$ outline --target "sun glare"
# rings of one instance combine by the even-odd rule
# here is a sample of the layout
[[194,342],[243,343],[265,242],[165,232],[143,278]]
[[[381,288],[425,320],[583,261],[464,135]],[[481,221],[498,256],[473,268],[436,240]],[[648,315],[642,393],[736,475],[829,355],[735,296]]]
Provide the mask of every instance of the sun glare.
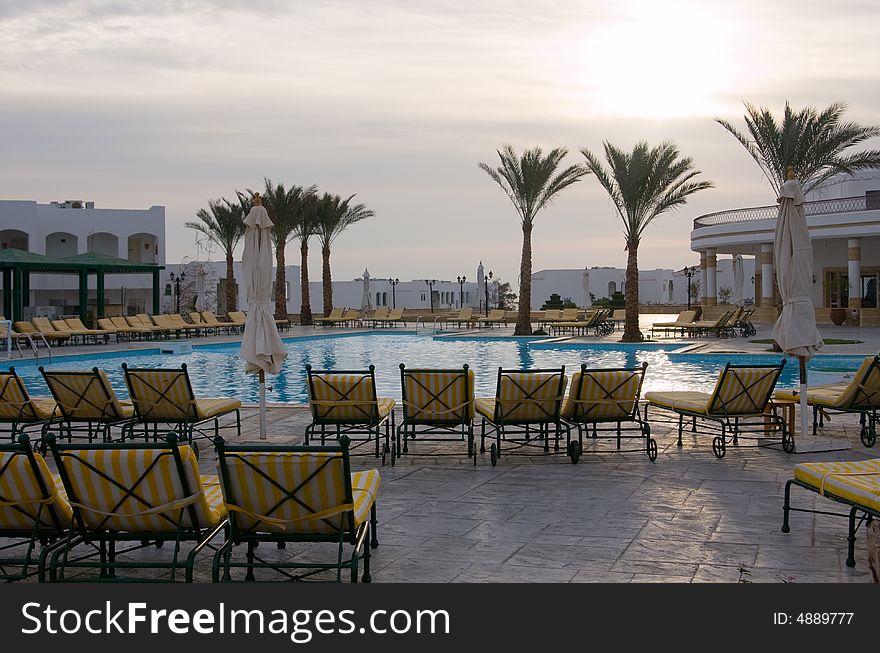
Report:
[[579,93],[588,104],[587,111],[594,114],[664,119],[716,113],[722,108],[722,94],[730,90],[738,71],[734,48],[736,21],[715,7],[692,2],[635,2],[623,7],[623,13],[583,32],[574,47]]

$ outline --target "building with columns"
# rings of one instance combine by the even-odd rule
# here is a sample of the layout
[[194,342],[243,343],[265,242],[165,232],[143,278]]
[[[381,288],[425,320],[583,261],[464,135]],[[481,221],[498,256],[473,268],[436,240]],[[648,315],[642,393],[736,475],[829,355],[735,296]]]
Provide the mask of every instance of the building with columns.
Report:
[[[808,195],[804,208],[813,248],[813,283],[812,298],[819,323],[829,323],[831,308],[849,308],[848,319],[862,325],[880,325],[880,304],[877,299],[880,283],[880,176],[875,171],[838,177],[823,190]],[[719,262],[738,254],[754,259],[754,286],[757,320],[767,322],[774,321],[781,307],[775,282],[773,245],[778,206],[772,205],[707,214],[696,218],[691,236],[691,249],[699,253],[703,294],[702,303],[708,316],[717,315],[717,274]]]

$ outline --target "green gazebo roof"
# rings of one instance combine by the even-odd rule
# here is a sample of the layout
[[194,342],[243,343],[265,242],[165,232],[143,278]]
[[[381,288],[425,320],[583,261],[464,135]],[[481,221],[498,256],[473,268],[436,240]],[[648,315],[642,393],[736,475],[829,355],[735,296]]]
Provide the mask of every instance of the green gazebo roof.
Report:
[[150,272],[160,267],[156,264],[146,263],[136,263],[127,260],[104,254],[93,252],[87,252],[80,254],[63,258],[58,260],[67,263],[87,268],[89,270],[101,270],[106,273],[127,273]]

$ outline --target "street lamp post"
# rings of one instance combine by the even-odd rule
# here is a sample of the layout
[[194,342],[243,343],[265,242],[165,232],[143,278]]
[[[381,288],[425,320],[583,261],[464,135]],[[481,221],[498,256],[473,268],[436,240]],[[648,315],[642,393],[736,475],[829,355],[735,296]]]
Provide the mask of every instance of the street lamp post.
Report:
[[180,311],[180,286],[181,282],[185,279],[185,273],[181,273],[176,276],[172,271],[169,275],[170,280],[174,283],[176,300],[176,311],[179,315]]
[[399,282],[398,278],[388,280],[392,288],[392,308],[396,310],[396,295],[395,290],[396,286]]
[[425,282],[429,288],[430,308],[432,314],[434,312],[433,293],[433,286],[437,281],[436,279],[430,280],[426,279]]
[[687,267],[684,268],[684,274],[687,279],[686,294],[687,292],[687,302],[688,310],[691,310],[691,293],[692,289],[691,282],[692,277],[696,274],[693,266]]
[[460,286],[459,307],[462,308],[464,307],[463,290],[463,286],[466,281],[466,276],[458,276],[457,280]]
[[489,283],[493,276],[493,272],[489,271],[486,278],[485,283],[485,314],[488,318],[489,306],[489,291],[488,287]]

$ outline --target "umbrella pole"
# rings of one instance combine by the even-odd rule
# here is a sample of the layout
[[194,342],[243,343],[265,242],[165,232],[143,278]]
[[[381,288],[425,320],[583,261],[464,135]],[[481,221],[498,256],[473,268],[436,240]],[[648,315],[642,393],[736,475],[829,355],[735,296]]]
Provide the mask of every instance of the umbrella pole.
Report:
[[265,375],[265,371],[260,368],[259,375],[259,416],[260,420],[259,424],[260,432],[260,439],[267,439],[267,419]]
[[799,355],[800,393],[799,397],[800,401],[801,417],[800,421],[801,429],[801,436],[806,439],[809,432],[809,416],[807,392],[807,365],[805,357]]

